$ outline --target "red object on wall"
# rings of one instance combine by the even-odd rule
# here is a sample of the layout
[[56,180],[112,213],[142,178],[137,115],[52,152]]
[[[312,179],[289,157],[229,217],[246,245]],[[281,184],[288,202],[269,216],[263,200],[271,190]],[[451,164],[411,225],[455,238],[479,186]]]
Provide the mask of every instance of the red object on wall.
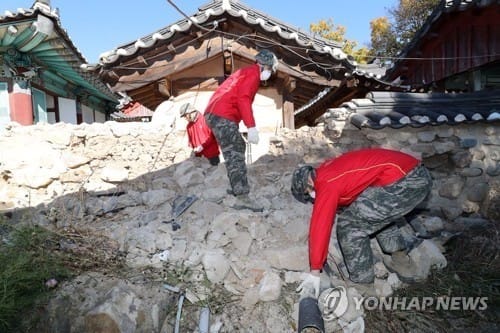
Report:
[[23,93],[12,93],[9,95],[10,109],[10,114],[11,120],[17,122],[22,125],[33,125],[33,112],[31,95]]

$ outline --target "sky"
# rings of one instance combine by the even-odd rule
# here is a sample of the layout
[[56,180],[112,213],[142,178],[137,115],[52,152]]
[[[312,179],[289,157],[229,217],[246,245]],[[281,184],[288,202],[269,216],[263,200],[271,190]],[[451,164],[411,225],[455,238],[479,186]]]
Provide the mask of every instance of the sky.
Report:
[[[51,0],[51,8],[58,8],[62,27],[68,34],[72,41],[89,63],[97,63],[101,54],[155,32],[183,18],[182,14],[166,0],[150,0],[134,1],[112,0]],[[242,0],[247,6],[265,13],[278,20],[307,32],[311,23],[316,23],[320,20],[332,19],[334,24],[344,26],[346,30],[346,38],[357,41],[359,46],[366,46],[370,40],[370,21],[377,17],[388,16],[388,9],[396,5],[399,0],[273,0]],[[0,17],[7,10],[14,12],[19,8],[30,9],[35,0],[0,0]],[[200,6],[206,4],[209,0],[172,0],[178,8],[188,15],[195,14]]]

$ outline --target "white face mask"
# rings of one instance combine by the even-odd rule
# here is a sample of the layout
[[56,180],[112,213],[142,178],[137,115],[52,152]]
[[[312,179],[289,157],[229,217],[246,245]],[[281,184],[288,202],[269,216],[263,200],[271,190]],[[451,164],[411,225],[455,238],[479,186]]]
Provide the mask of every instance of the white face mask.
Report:
[[260,75],[260,79],[261,81],[265,81],[269,79],[271,75],[271,71],[266,69],[262,70],[264,71],[261,71]]
[[312,192],[309,192],[310,197],[314,199],[315,199],[315,191],[310,191]]

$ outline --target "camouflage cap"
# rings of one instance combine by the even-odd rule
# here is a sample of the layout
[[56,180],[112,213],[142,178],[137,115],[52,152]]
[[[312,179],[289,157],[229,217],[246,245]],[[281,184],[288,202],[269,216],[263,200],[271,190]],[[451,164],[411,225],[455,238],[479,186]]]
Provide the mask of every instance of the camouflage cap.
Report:
[[197,110],[192,105],[191,103],[186,103],[182,105],[179,110],[180,116],[180,117],[184,117],[185,115],[195,111]]
[[308,176],[314,173],[314,168],[309,165],[299,167],[293,172],[291,190],[293,196],[299,201],[303,203],[307,203],[309,202],[314,203],[314,199],[306,192],[308,185]]
[[278,65],[278,60],[275,54],[267,49],[263,49],[257,54],[255,58],[256,60],[259,64],[268,66],[273,70],[271,71],[276,72]]

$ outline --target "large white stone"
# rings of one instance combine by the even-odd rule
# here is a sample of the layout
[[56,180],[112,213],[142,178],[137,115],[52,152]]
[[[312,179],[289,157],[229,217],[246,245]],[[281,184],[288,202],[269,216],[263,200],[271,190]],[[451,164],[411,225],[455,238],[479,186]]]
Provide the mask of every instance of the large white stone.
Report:
[[206,252],[202,259],[202,263],[206,273],[208,279],[213,283],[218,283],[222,281],[226,276],[230,269],[230,263],[222,251],[211,250]]
[[281,294],[281,290],[282,282],[278,274],[271,271],[266,271],[259,285],[259,299],[264,302],[277,300]]

